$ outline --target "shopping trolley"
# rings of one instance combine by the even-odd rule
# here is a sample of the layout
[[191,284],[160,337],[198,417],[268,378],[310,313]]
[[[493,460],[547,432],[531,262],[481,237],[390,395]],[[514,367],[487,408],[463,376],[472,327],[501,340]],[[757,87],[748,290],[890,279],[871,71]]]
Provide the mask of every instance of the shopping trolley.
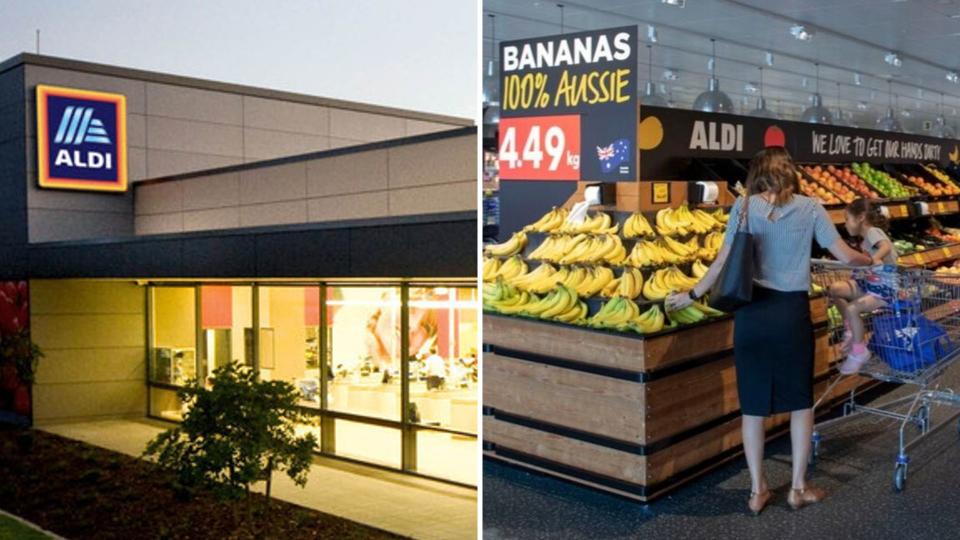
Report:
[[[821,429],[827,425],[845,421],[860,414],[868,414],[897,420],[899,424],[899,447],[895,461],[893,483],[896,492],[904,490],[910,460],[907,451],[924,437],[953,422],[960,413],[956,413],[935,426],[931,426],[931,406],[940,404],[960,407],[960,397],[948,388],[942,388],[939,382],[943,373],[960,355],[960,276],[937,273],[920,268],[888,266],[867,268],[846,267],[834,261],[812,260],[811,267],[814,289],[828,297],[828,324],[830,345],[836,360],[843,360],[844,354],[840,349],[845,328],[834,298],[830,294],[831,284],[867,277],[888,286],[891,295],[885,298],[887,305],[863,317],[866,343],[872,354],[870,359],[856,375],[836,375],[813,407],[818,408],[832,394],[835,387],[846,377],[857,375],[883,382],[908,385],[912,388],[909,394],[883,403],[868,406],[857,402],[856,388],[843,403],[842,416],[816,424],[812,441],[811,464],[815,463],[823,440]],[[914,425],[918,433],[909,440],[910,432]]]

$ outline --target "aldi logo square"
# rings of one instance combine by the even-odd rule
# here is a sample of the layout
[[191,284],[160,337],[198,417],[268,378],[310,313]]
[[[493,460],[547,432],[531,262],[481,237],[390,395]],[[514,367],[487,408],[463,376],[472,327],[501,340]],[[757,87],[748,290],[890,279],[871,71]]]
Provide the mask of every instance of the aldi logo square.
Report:
[[124,95],[41,85],[37,85],[37,125],[39,185],[44,188],[102,191],[127,191],[126,120],[126,104]]

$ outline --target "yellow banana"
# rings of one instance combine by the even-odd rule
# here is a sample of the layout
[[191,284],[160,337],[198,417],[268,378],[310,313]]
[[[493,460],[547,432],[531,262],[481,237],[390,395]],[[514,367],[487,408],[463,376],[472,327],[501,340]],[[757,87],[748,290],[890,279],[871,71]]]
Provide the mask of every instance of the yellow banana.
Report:
[[513,234],[510,239],[503,243],[487,246],[484,251],[490,255],[505,257],[515,255],[521,252],[527,244],[527,238],[525,233],[521,231]]

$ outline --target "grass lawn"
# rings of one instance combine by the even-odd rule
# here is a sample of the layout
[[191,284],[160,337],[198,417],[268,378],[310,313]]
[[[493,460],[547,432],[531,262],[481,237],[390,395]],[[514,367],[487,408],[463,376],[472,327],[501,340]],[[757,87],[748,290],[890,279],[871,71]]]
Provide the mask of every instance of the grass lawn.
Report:
[[[285,540],[312,539],[394,539],[398,537],[390,533],[327,514],[273,499],[268,502],[261,494],[252,494],[249,500],[232,503],[219,500],[210,492],[202,490],[189,499],[173,489],[173,477],[153,463],[41,431],[0,428],[0,504],[0,508],[61,536],[72,539],[170,539],[209,538],[238,539],[278,538]],[[12,520],[0,518],[0,539],[46,538],[32,530],[19,531],[7,528],[20,525]],[[307,484],[306,489],[324,489],[323,485]]]
[[45,534],[24,525],[10,517],[0,514],[0,540],[49,540],[50,537]]

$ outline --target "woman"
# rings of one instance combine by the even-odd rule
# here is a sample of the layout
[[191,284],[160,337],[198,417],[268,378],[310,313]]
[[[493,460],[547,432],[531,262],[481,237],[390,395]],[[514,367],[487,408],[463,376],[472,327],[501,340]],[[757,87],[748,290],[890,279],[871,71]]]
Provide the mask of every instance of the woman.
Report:
[[[743,444],[751,478],[751,492],[748,507],[756,516],[772,498],[762,470],[765,435],[764,417],[790,411],[793,470],[792,488],[788,496],[788,504],[795,509],[821,500],[825,495],[823,490],[807,485],[805,479],[813,425],[814,338],[809,309],[810,262],[813,239],[842,263],[859,266],[871,264],[870,257],[851,248],[842,240],[826,211],[816,200],[800,195],[796,167],[783,147],[769,147],[759,152],[752,161],[747,180],[748,201],[745,224],[754,239],[755,259],[753,301],[735,313],[734,346],[738,391],[741,406]],[[691,291],[672,295],[666,300],[667,310],[682,309],[709,292],[725,262],[735,233],[743,202],[742,196],[733,205],[723,246],[709,270]]]

